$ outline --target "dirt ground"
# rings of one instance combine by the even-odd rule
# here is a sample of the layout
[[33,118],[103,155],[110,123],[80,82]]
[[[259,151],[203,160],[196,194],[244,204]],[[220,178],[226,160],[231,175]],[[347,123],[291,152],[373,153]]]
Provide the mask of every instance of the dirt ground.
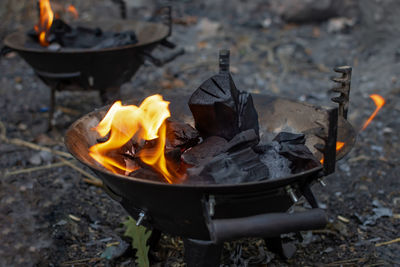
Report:
[[[227,48],[231,50],[231,69],[238,88],[251,92],[282,96],[319,105],[334,105],[329,101],[333,94],[327,91],[335,85],[328,79],[335,74],[331,68],[341,65],[353,66],[352,88],[350,97],[349,120],[357,130],[376,108],[369,94],[379,94],[387,100],[385,105],[367,129],[359,132],[356,144],[352,151],[337,164],[337,172],[325,179],[327,187],[317,185],[313,188],[322,208],[326,209],[329,219],[329,225],[324,230],[301,232],[303,240],[297,240],[293,234],[285,237],[297,246],[297,253],[288,261],[267,251],[261,239],[247,239],[225,244],[222,261],[223,266],[400,266],[400,139],[400,42],[398,38],[400,22],[397,16],[400,6],[396,1],[342,1],[342,7],[347,4],[345,11],[336,7],[334,14],[304,22],[286,14],[290,1],[221,1],[173,1],[174,19],[172,41],[185,49],[185,54],[161,68],[146,62],[129,83],[123,85],[121,89],[122,99],[139,98],[156,93],[190,94],[206,79],[217,71],[218,49]],[[79,117],[102,105],[97,92],[57,92],[56,127],[48,133],[47,124],[50,90],[35,75],[32,69],[14,52],[0,58],[0,119],[1,123],[0,160],[0,266],[135,266],[132,250],[128,250],[120,257],[108,261],[101,254],[114,242],[120,250],[125,243],[123,223],[128,214],[99,188],[85,182],[85,175],[65,164],[57,154],[28,148],[23,141],[60,151],[66,151],[62,140],[67,127]],[[153,257],[155,266],[183,266],[182,253],[182,241],[178,238],[164,235]],[[109,1],[74,1],[84,17],[95,20],[99,16],[118,16],[118,9]],[[157,4],[149,1],[129,1],[128,15],[137,19],[148,19]],[[12,16],[7,16],[4,25],[13,25],[7,28],[1,27],[0,38],[17,29],[25,29],[32,26],[32,10],[25,9],[26,19],[18,17],[18,23],[11,24]],[[74,166],[90,171],[75,161],[70,161]],[[313,18],[314,14],[308,14],[306,18]],[[157,53],[165,53],[159,47]],[[302,199],[298,206],[305,205]]]

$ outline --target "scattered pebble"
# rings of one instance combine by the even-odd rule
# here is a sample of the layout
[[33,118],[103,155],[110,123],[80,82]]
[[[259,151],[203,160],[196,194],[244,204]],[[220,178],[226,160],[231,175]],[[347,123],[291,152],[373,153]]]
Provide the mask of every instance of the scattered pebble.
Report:
[[37,166],[41,164],[42,163],[42,159],[40,155],[40,153],[36,153],[34,154],[30,157],[28,161],[29,161],[30,164]]

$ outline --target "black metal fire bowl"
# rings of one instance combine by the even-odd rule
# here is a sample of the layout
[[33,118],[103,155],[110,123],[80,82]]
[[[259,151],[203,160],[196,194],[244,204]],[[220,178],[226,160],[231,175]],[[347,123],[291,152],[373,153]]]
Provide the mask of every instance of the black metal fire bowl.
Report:
[[[262,140],[269,135],[274,135],[283,130],[306,134],[306,146],[320,159],[323,155],[319,151],[324,151],[324,166],[319,166],[304,172],[281,178],[241,184],[210,184],[192,185],[168,184],[115,174],[110,172],[98,164],[89,156],[88,148],[95,144],[98,135],[92,128],[96,126],[106,113],[107,106],[84,116],[77,121],[68,129],[65,139],[66,147],[77,159],[90,168],[103,180],[105,191],[122,205],[132,216],[145,225],[170,234],[197,240],[209,240],[220,245],[222,241],[243,237],[278,237],[283,233],[324,227],[326,220],[324,212],[320,210],[310,188],[312,184],[334,171],[336,159],[340,159],[350,151],[355,141],[356,134],[351,125],[338,113],[338,109],[326,109],[285,99],[264,95],[253,94],[254,103],[259,115],[260,134]],[[181,96],[164,96],[165,100],[171,101],[170,108],[173,119],[193,124],[192,116],[187,104],[189,97]],[[285,213],[302,194],[306,198],[314,209],[301,213]],[[338,140],[346,143],[335,159],[336,130]],[[137,100],[131,103],[138,104]]]
[[[7,36],[4,41],[5,45],[15,51],[34,69],[36,74],[49,86],[58,90],[75,90],[73,89],[87,90],[92,89],[99,90],[101,94],[112,93],[119,89],[122,84],[129,81],[139,68],[144,62],[145,58],[151,58],[151,51],[159,44],[170,45],[166,39],[170,35],[170,30],[168,26],[161,23],[142,22],[129,20],[114,19],[110,20],[96,21],[95,23],[83,22],[75,23],[78,25],[84,25],[88,27],[99,27],[105,31],[119,32],[124,31],[135,31],[139,43],[117,47],[98,49],[89,49],[65,48],[55,51],[50,50],[37,44],[33,46],[27,44],[32,42],[25,31],[16,32]],[[161,64],[165,62],[153,58],[155,63]]]

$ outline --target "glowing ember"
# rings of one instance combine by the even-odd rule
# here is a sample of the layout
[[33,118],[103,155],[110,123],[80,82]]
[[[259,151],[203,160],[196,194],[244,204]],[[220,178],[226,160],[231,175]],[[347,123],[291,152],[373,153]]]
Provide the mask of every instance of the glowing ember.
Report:
[[71,13],[74,17],[76,20],[79,16],[78,13],[76,9],[73,5],[69,5],[66,10],[67,10],[67,12]]
[[[336,152],[340,151],[344,146],[345,143],[343,142],[337,141],[336,144]],[[324,159],[323,157],[320,161],[321,165],[322,164],[324,163]]]
[[377,94],[374,94],[370,95],[370,97],[374,102],[376,106],[376,108],[374,112],[372,114],[364,124],[361,130],[365,130],[368,125],[369,125],[374,118],[385,103],[385,99],[379,95]]
[[169,102],[163,100],[161,95],[154,95],[145,99],[139,107],[133,105],[123,106],[120,101],[115,102],[102,120],[95,129],[102,138],[109,134],[108,141],[90,147],[90,156],[109,170],[115,173],[130,172],[136,170],[127,168],[124,163],[119,162],[112,156],[113,152],[132,140],[136,143],[141,144],[147,141],[157,139],[156,144],[153,148],[145,148],[140,151],[138,155],[142,162],[150,166],[158,172],[161,173],[168,183],[180,183],[179,176],[167,168],[167,161],[164,155],[166,136],[166,130],[165,119],[171,116],[168,108]]
[[38,33],[39,37],[39,41],[42,46],[47,46],[50,44],[49,43],[46,38],[49,30],[53,22],[54,16],[54,14],[51,8],[50,1],[48,0],[40,0],[39,4],[40,12],[40,18],[39,22],[34,28],[37,33]]

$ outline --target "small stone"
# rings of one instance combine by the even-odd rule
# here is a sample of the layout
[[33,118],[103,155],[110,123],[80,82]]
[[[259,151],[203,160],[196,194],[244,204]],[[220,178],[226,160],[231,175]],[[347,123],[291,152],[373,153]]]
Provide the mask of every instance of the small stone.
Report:
[[329,247],[322,252],[324,253],[329,253],[335,250],[331,247]]
[[268,17],[269,18],[265,18],[261,23],[262,27],[265,28],[269,28],[272,24],[272,19]]
[[44,162],[49,163],[53,161],[53,157],[52,153],[51,153],[47,151],[40,151],[39,154],[41,158]]
[[344,17],[336,17],[338,18],[333,18],[329,20],[327,27],[327,31],[330,33],[348,32],[352,26],[353,27],[355,24],[355,20]]
[[24,131],[28,129],[28,126],[26,124],[22,123],[19,123],[21,124],[17,124],[19,125],[17,126],[19,130]]
[[14,79],[16,83],[21,83],[22,82],[22,78],[20,76],[16,76]]
[[386,127],[382,130],[383,134],[389,134],[393,133],[393,129],[389,127]]
[[216,36],[218,31],[221,26],[220,23],[213,21],[207,18],[203,18],[198,24],[197,27],[199,34],[198,33],[199,39],[200,40],[204,40],[214,36]]
[[29,163],[36,166],[40,165],[42,163],[42,159],[39,153],[36,153],[29,158]]
[[67,223],[67,221],[65,220],[61,220],[54,225],[59,226],[60,226],[68,224]]

